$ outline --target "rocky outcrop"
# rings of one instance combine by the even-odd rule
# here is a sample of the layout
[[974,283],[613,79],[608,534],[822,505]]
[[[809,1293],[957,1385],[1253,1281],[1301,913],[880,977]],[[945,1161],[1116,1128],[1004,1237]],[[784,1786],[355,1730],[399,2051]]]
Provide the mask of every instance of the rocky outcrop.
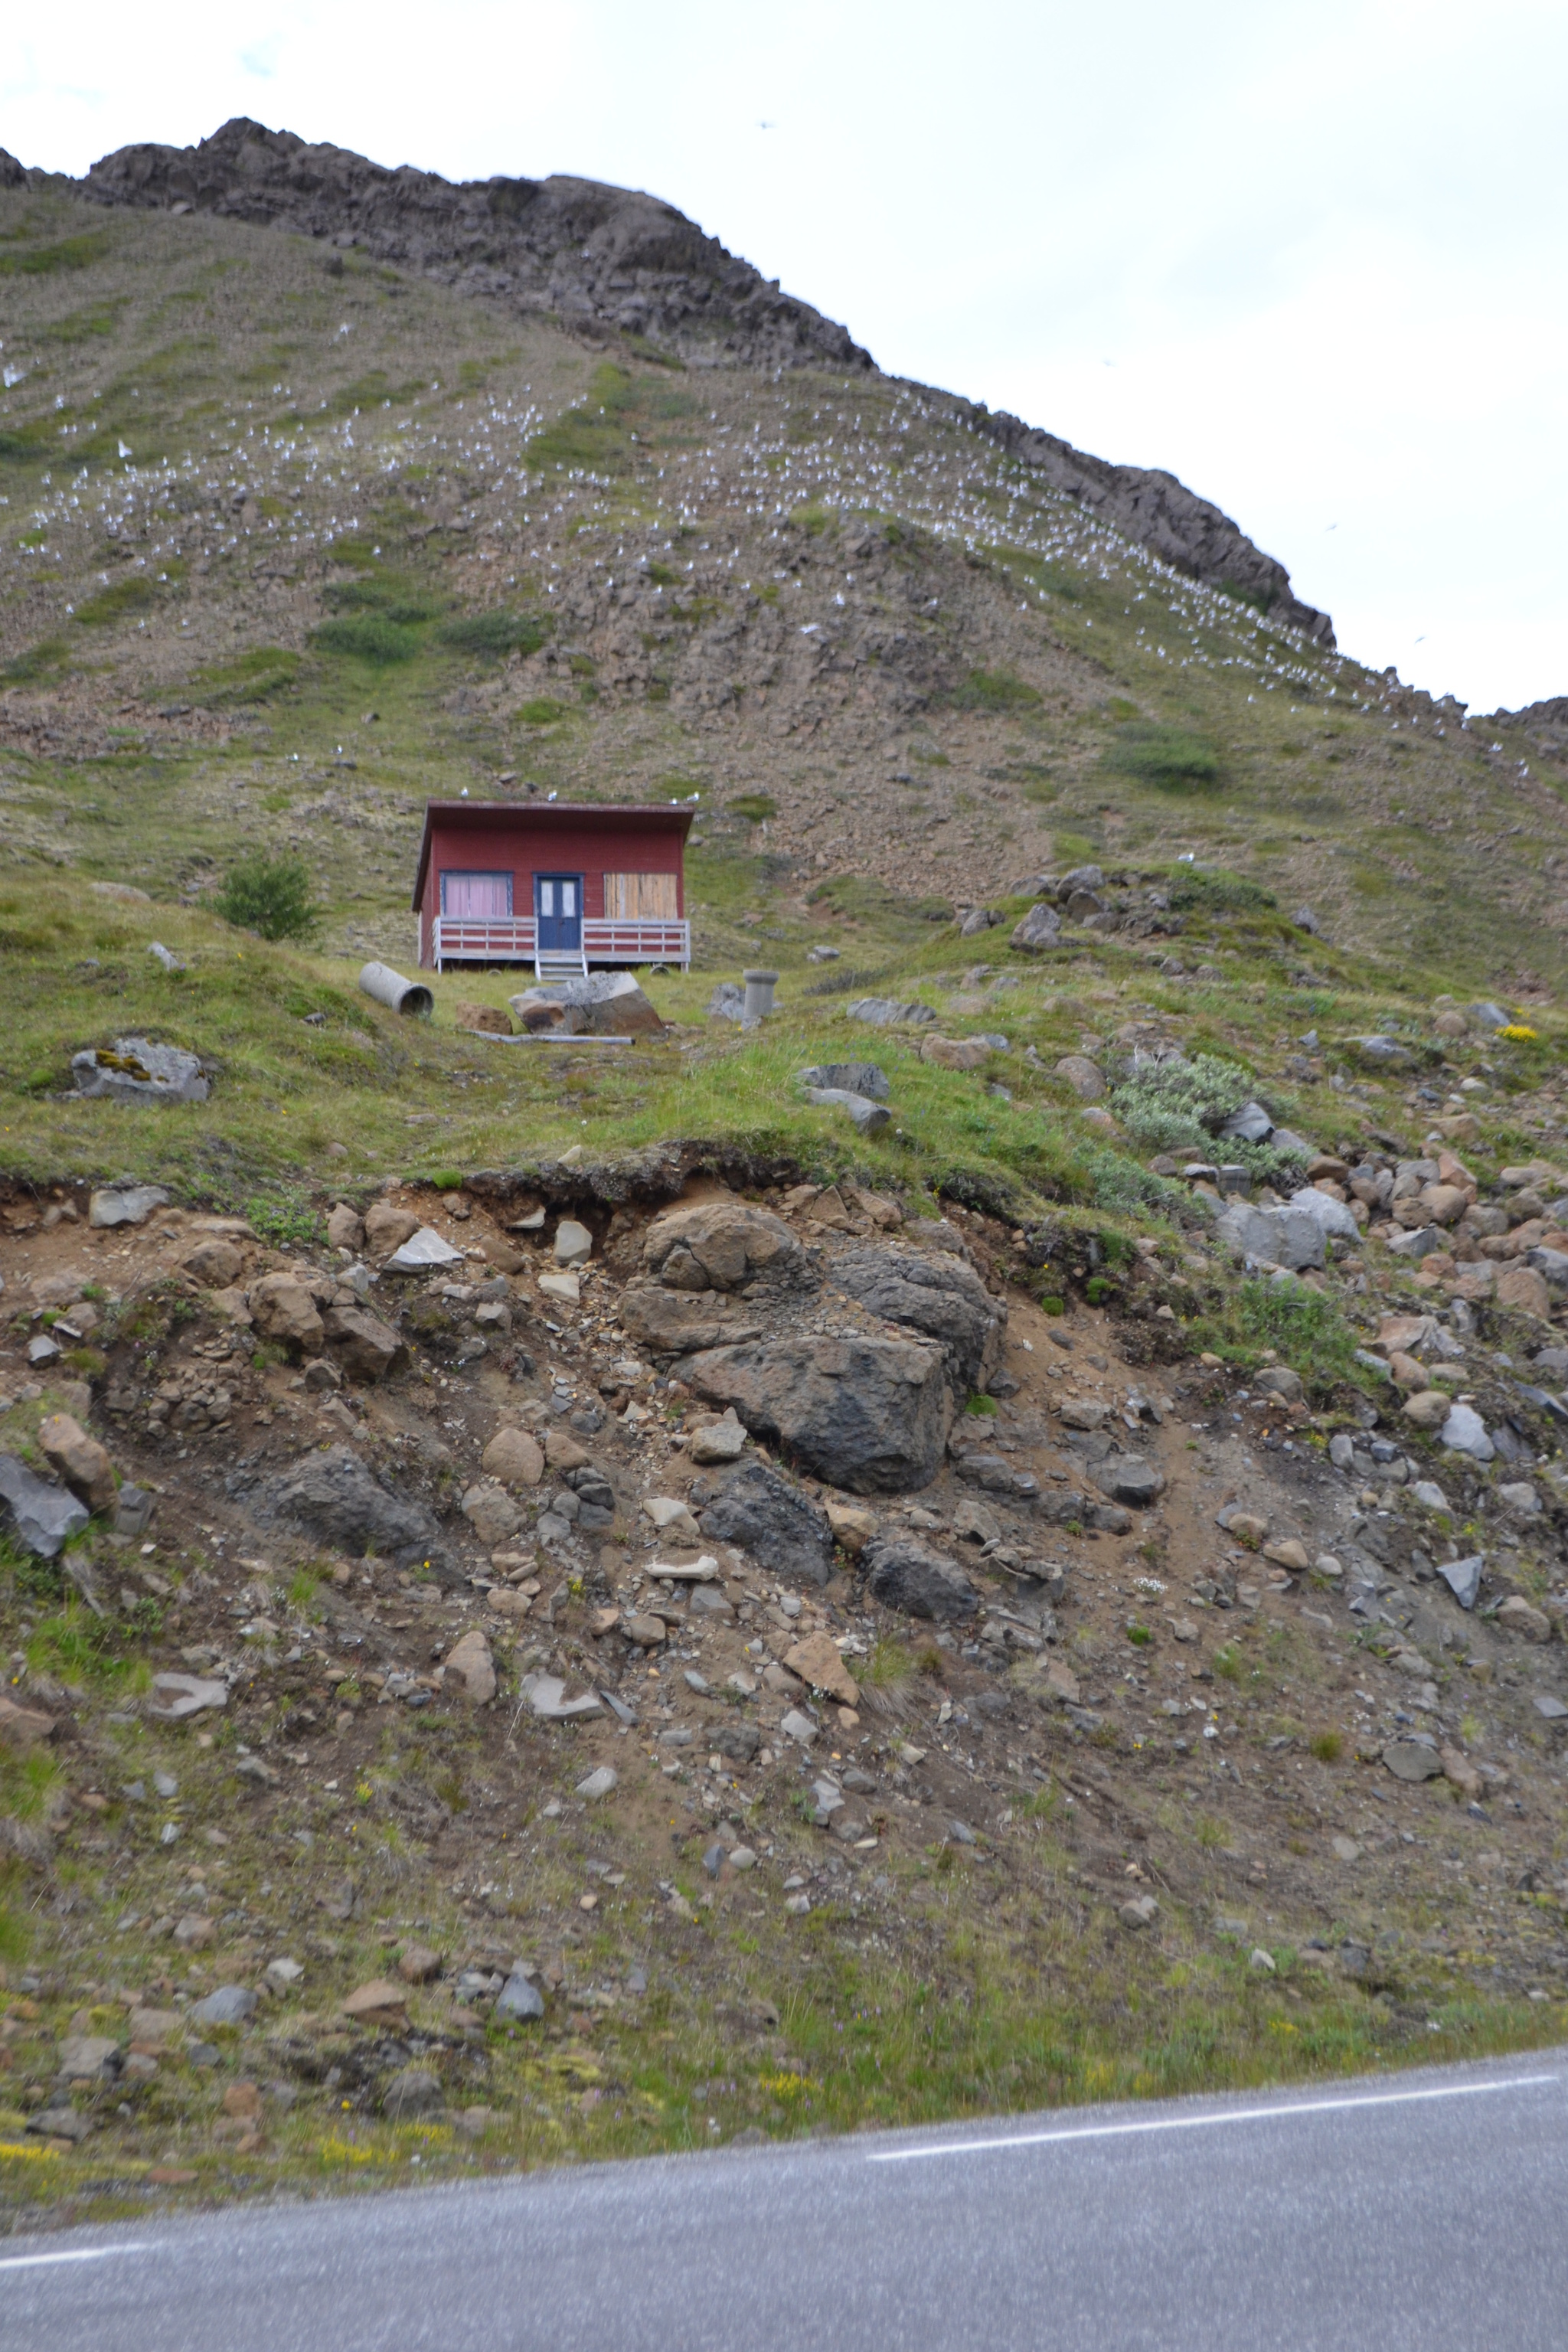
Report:
[[798,1488],[765,1464],[752,1459],[716,1477],[697,1483],[689,1497],[704,1539],[735,1545],[753,1554],[772,1572],[823,1586],[831,1573],[834,1538],[827,1515]]
[[865,1337],[803,1335],[701,1351],[683,1366],[684,1376],[698,1395],[733,1407],[752,1434],[781,1446],[799,1465],[843,1490],[863,1494],[900,1492],[927,1486],[940,1467],[951,1414],[943,1349],[931,1343]]
[[977,1272],[956,1257],[898,1248],[850,1248],[834,1261],[831,1275],[838,1286],[883,1320],[915,1329],[942,1344],[953,1386],[963,1399],[984,1386],[1000,1364],[1006,1318],[1005,1304],[991,1297]]
[[627,1337],[659,1355],[681,1355],[757,1339],[770,1327],[771,1316],[762,1294],[773,1300],[781,1291],[810,1289],[818,1279],[802,1245],[781,1220],[768,1212],[740,1202],[715,1202],[673,1210],[655,1219],[645,1239],[643,1258],[647,1278],[629,1284],[622,1301],[622,1322]]
[[259,1483],[242,1476],[228,1481],[230,1497],[248,1502],[259,1519],[287,1521],[351,1556],[376,1552],[401,1565],[426,1561],[437,1568],[443,1566],[435,1523],[421,1507],[390,1493],[347,1446],[336,1446],[306,1457],[282,1475]]
[[787,1226],[770,1212],[742,1203],[710,1202],[668,1212],[657,1218],[647,1231],[643,1252],[645,1267],[666,1287],[686,1291],[742,1290],[762,1273],[802,1273],[805,1252]]
[[769,369],[801,364],[869,371],[873,362],[842,327],[790,296],[668,204],[644,194],[563,175],[455,184],[406,165],[390,169],[340,148],[237,117],[193,149],[136,143],[100,159],[81,184],[82,194],[103,205],[209,212],[353,247],[523,313],[552,313],[569,324],[646,336],[695,359]]
[[872,1595],[884,1605],[915,1616],[940,1621],[957,1621],[974,1613],[979,1598],[960,1563],[915,1539],[879,1539],[868,1545],[862,1557]]
[[1294,596],[1286,567],[1257,548],[1230,517],[1163,470],[1117,465],[1087,454],[1009,414],[955,403],[966,422],[1098,519],[1144,547],[1173,569],[1256,606],[1273,620],[1301,630],[1327,649],[1336,644],[1331,617]]

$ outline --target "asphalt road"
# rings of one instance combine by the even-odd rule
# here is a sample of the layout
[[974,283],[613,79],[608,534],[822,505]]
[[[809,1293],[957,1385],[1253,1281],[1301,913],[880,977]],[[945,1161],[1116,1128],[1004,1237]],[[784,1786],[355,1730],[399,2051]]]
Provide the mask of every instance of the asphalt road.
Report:
[[1337,2085],[1325,2091],[1068,2112],[970,2126],[664,2159],[444,2189],[195,2217],[142,2228],[0,2242],[0,2345],[8,2352],[1563,2352],[1568,2330],[1568,2051],[1520,2061]]

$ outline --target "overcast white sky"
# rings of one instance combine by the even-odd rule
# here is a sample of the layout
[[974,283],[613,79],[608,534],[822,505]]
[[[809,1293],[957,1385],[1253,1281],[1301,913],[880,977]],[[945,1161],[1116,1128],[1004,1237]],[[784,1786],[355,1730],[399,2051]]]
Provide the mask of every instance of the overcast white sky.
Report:
[[1347,651],[1483,709],[1567,692],[1568,312],[1563,279],[1568,244],[1568,12],[1559,0],[1319,0],[1310,10],[1246,0],[800,0],[765,8],[750,0],[470,0],[348,6],[332,0],[78,0],[62,15],[33,11],[0,53],[0,142],[29,163],[78,173],[111,148],[143,138],[188,144],[234,113],[456,177],[564,171],[653,190],[853,331],[885,368],[989,401],[1108,457],[1166,467],[1222,506],[1289,569],[1299,593],[1330,610]]

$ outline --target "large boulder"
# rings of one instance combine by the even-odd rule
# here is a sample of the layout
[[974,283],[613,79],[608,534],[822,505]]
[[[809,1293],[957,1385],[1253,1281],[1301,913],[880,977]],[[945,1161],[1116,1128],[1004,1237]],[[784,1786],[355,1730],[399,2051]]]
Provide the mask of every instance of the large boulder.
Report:
[[511,1488],[537,1486],[542,1477],[545,1457],[535,1437],[523,1428],[509,1425],[499,1430],[489,1442],[481,1457],[481,1468],[489,1478]]
[[523,1030],[531,1032],[552,1028],[570,1034],[639,1034],[662,1033],[665,1024],[632,973],[624,970],[598,971],[560,982],[537,985],[508,1000]]
[[[386,1556],[401,1566],[417,1560],[440,1565],[440,1547],[436,1523],[423,1507],[391,1492],[348,1446],[338,1446],[305,1456],[285,1472],[255,1486],[257,1516],[296,1525],[319,1540],[354,1556],[372,1552]],[[228,1481],[229,1493],[247,1499],[255,1483],[241,1477]]]
[[479,1541],[489,1550],[500,1549],[517,1532],[521,1524],[521,1511],[502,1486],[483,1480],[471,1486],[463,1496],[461,1507]]
[[760,1274],[802,1271],[805,1253],[790,1229],[772,1213],[738,1202],[710,1202],[668,1211],[653,1221],[644,1240],[644,1266],[664,1287],[689,1291],[745,1289]]
[[805,1335],[703,1350],[688,1360],[683,1375],[698,1395],[733,1408],[753,1435],[783,1446],[801,1465],[836,1486],[856,1493],[898,1492],[927,1486],[939,1469],[951,1416],[944,1352],[935,1344],[887,1339]]
[[38,1446],[49,1466],[93,1513],[107,1510],[114,1502],[117,1489],[112,1462],[104,1445],[89,1434],[71,1415],[63,1412],[47,1415],[38,1426]]
[[1054,908],[1047,900],[1040,899],[1024,917],[1010,934],[1011,945],[1016,950],[1028,953],[1044,953],[1059,945],[1061,927],[1060,919]]
[[180,1048],[155,1045],[142,1037],[117,1038],[112,1048],[87,1049],[72,1056],[72,1078],[80,1097],[141,1105],[193,1104],[206,1101],[211,1088],[196,1055]]
[[705,1540],[732,1544],[751,1552],[768,1571],[820,1585],[826,1584],[833,1568],[833,1534],[826,1514],[795,1485],[753,1456],[718,1476],[696,1483],[689,1498]]
[[913,1616],[952,1622],[973,1614],[979,1598],[962,1567],[954,1559],[912,1538],[878,1538],[867,1546],[862,1555],[871,1593],[883,1605]]
[[28,1550],[44,1559],[54,1559],[68,1538],[89,1524],[89,1508],[66,1488],[39,1478],[15,1455],[0,1453],[0,1500],[7,1507],[12,1534]]
[[992,1297],[977,1272],[960,1258],[907,1248],[867,1246],[848,1249],[833,1262],[832,1276],[836,1285],[884,1321],[912,1328],[942,1344],[954,1386],[964,1395],[984,1386],[1000,1364],[1007,1316],[1005,1304]]
[[1318,1213],[1298,1207],[1264,1208],[1239,1201],[1221,1212],[1215,1223],[1215,1237],[1235,1255],[1279,1265],[1292,1271],[1325,1265],[1327,1234]]
[[1302,1212],[1316,1221],[1326,1236],[1342,1239],[1353,1244],[1360,1241],[1360,1229],[1348,1205],[1311,1185],[1292,1192],[1288,1205],[1289,1211]]
[[357,1381],[373,1381],[394,1370],[403,1352],[403,1343],[396,1329],[365,1308],[331,1306],[322,1318],[325,1338],[347,1372]]
[[263,1276],[248,1292],[248,1305],[257,1331],[264,1338],[311,1355],[321,1353],[327,1334],[310,1288],[296,1276],[282,1271]]
[[377,1202],[369,1208],[363,1220],[363,1244],[372,1256],[380,1259],[389,1256],[412,1237],[419,1228],[420,1219],[416,1214],[388,1202]]
[[442,1688],[477,1706],[488,1704],[495,1696],[497,1681],[492,1655],[487,1640],[480,1629],[473,1628],[462,1635],[447,1655]]
[[167,1205],[171,1194],[161,1186],[126,1184],[101,1188],[92,1192],[89,1203],[89,1225],[95,1229],[113,1229],[124,1224],[142,1225],[157,1208]]
[[665,1289],[655,1283],[633,1283],[622,1295],[620,1321],[627,1338],[657,1356],[678,1356],[760,1338],[767,1323],[766,1315],[712,1290],[699,1294]]
[[230,1241],[216,1236],[200,1244],[183,1260],[183,1270],[195,1282],[206,1288],[226,1290],[238,1284],[245,1265],[241,1251]]

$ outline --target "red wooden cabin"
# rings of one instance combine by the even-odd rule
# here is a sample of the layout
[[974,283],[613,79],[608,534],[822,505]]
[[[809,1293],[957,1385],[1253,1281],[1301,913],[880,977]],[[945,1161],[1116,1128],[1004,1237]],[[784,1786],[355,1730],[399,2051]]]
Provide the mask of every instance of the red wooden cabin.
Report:
[[468,964],[531,963],[542,978],[585,971],[593,965],[627,965],[660,961],[689,968],[691,938],[684,909],[683,854],[693,806],[487,803],[466,799],[428,803],[412,904],[419,919],[419,963],[429,970]]

